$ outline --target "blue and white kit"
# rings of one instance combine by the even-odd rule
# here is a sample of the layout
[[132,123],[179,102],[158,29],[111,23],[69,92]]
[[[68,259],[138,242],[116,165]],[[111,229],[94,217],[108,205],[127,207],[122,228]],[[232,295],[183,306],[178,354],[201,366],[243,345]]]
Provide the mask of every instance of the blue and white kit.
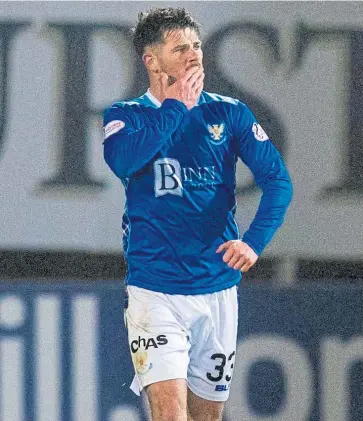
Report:
[[259,256],[282,222],[291,197],[291,182],[280,155],[247,106],[237,100],[203,91],[197,105],[188,111],[182,102],[172,99],[165,100],[162,105],[148,92],[144,95],[131,101],[115,103],[104,113],[104,128],[105,132],[104,157],[108,165],[125,186],[127,201],[123,218],[123,246],[128,265],[127,284],[169,294],[201,294],[222,290],[240,283],[241,273],[229,267],[223,262],[221,254],[215,252],[219,245],[229,240],[240,238],[234,216],[236,209],[235,191],[236,183],[235,171],[238,157],[248,166],[263,193],[256,216],[242,238]]
[[[130,349],[136,373],[133,390],[137,392],[153,382],[177,378],[186,378],[190,389],[202,398],[224,402],[228,397],[236,346],[238,312],[236,286],[241,280],[242,273],[227,266],[216,248],[229,240],[241,239],[260,255],[282,222],[292,196],[292,185],[281,156],[247,106],[238,100],[203,91],[196,105],[189,111],[181,101],[167,98],[162,104],[149,91],[142,96],[129,101],[115,103],[104,113],[104,158],[115,175],[120,178],[125,188],[126,202],[122,223],[124,252],[128,265],[126,281],[130,302],[126,314]],[[257,184],[262,190],[262,196],[256,215],[247,231],[240,237],[234,217],[236,210],[236,164],[239,157],[251,171]]]

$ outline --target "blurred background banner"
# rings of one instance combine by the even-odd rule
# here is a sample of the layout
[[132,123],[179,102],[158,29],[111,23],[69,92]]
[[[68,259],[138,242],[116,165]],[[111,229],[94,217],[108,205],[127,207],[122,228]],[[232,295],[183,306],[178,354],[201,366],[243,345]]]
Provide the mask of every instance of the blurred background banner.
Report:
[[[123,288],[118,284],[103,282],[94,285],[68,283],[26,284],[7,284],[0,287],[0,420],[8,421],[147,421],[142,401],[128,389],[133,376],[123,321]],[[230,399],[224,421],[360,421],[363,417],[363,289],[356,287],[273,288],[250,286],[240,288],[239,337]],[[226,363],[225,374],[231,370]]]
[[[124,203],[123,187],[103,161],[102,111],[115,100],[130,98],[145,92],[148,84],[142,63],[135,55],[130,40],[130,28],[135,22],[139,11],[167,4],[154,2],[34,2],[15,2],[0,2],[0,248],[6,261],[20,259],[19,252],[47,251],[52,253],[72,251],[112,255],[121,251],[120,219]],[[284,156],[295,185],[295,196],[284,225],[264,254],[264,258],[273,260],[280,278],[342,277],[337,268],[344,264],[346,276],[357,278],[362,270],[363,220],[363,70],[363,18],[361,2],[200,2],[177,2],[185,7],[202,23],[206,76],[205,89],[238,98],[248,104]],[[255,212],[259,196],[248,171],[240,165],[238,169],[238,222],[242,232],[247,228]],[[47,261],[50,266],[60,258],[54,253]],[[6,268],[7,275],[12,276],[12,268]]]

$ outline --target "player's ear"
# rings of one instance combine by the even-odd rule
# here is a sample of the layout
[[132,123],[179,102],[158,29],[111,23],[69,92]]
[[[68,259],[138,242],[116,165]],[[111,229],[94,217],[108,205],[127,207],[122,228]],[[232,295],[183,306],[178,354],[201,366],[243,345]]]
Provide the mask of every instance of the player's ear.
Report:
[[148,71],[152,72],[159,73],[160,71],[159,63],[157,58],[156,55],[150,52],[148,52],[143,55],[142,59]]

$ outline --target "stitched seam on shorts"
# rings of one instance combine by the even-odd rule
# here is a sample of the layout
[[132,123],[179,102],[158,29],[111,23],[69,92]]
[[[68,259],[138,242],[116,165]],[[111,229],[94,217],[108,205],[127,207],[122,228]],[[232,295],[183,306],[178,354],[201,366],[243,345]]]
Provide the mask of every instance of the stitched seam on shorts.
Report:
[[[139,302],[143,303],[145,301],[141,301],[137,296],[137,291],[140,290],[139,293],[145,295],[149,297],[160,299],[162,301],[166,303],[170,303],[169,302],[165,296],[164,298],[164,293],[159,292],[150,290],[136,286],[132,285],[129,285],[128,288],[129,293],[133,298]],[[136,288],[136,292],[135,294],[135,290]]]

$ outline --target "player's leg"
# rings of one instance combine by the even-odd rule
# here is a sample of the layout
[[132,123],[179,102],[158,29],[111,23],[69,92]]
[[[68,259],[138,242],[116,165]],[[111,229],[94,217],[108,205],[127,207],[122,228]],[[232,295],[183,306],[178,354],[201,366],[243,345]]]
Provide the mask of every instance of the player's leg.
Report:
[[152,421],[187,421],[187,391],[186,382],[189,359],[188,353],[190,346],[186,329],[178,318],[168,297],[164,294],[128,286],[128,306],[125,314],[131,355],[135,371],[135,376],[131,388],[138,396],[144,388],[147,394],[152,415]]
[[188,369],[188,386],[190,392],[187,400],[191,421],[198,421],[203,420],[203,411],[207,420],[219,421],[223,410],[224,402],[228,400],[233,371],[237,338],[238,311],[237,288],[233,287],[210,295],[204,302],[205,314],[194,326],[191,333],[190,363]]
[[222,421],[222,417],[224,405],[224,402],[212,401],[201,398],[188,389],[187,396],[188,417],[187,420],[190,421]]
[[168,380],[151,384],[145,388],[148,397],[151,410],[152,421],[188,421],[187,414],[187,388],[185,379],[174,379],[172,380]]

